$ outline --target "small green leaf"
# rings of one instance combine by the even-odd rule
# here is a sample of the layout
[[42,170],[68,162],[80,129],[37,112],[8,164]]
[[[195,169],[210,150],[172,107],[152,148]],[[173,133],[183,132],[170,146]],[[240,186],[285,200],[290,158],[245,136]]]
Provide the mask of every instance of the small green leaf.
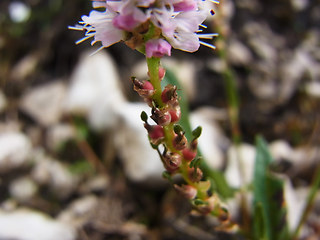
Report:
[[181,134],[179,133],[183,132],[183,129],[181,125],[177,124],[175,124],[174,127],[174,132],[177,134]]
[[190,162],[189,166],[192,168],[192,167],[196,168],[199,167],[199,166],[201,162],[199,162],[203,159],[201,157],[197,157],[199,158],[196,158]]
[[202,130],[202,128],[203,127],[199,126],[197,128],[192,131],[192,136],[193,134],[194,139],[196,139],[200,137]]
[[144,111],[142,111],[140,116],[142,121],[146,122],[148,120],[148,116],[146,112]]

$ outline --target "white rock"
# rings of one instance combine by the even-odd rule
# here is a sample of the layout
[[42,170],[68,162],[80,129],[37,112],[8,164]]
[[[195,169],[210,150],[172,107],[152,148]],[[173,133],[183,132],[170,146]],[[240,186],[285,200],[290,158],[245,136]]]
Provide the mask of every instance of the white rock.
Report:
[[117,120],[114,114],[121,106],[126,101],[121,89],[119,77],[111,58],[105,51],[101,51],[91,56],[84,55],[74,71],[71,78],[71,85],[68,94],[65,109],[67,112],[72,113],[88,115],[89,121],[91,126],[96,129],[111,128],[116,124]]
[[75,229],[65,224],[59,222],[52,219],[48,216],[42,213],[25,209],[19,209],[12,212],[4,212],[0,210],[0,239],[30,240],[68,240],[72,240],[76,239],[76,234]]
[[199,126],[203,127],[202,128],[202,132],[200,137],[198,140],[198,145],[205,160],[210,167],[216,169],[221,169],[224,164],[224,155],[223,150],[227,149],[229,145],[229,141],[223,133],[219,126],[215,121],[222,118],[225,119],[226,117],[226,112],[212,108],[204,107],[190,113],[190,122],[193,129]]
[[26,201],[33,197],[37,191],[37,187],[35,183],[31,178],[27,177],[23,177],[16,179],[10,183],[9,190],[12,197],[20,201]]
[[30,7],[25,4],[25,3],[17,1],[12,1],[9,5],[9,14],[11,19],[15,22],[23,22],[27,20],[30,16],[31,15],[31,11]]
[[64,84],[60,81],[55,81],[55,82],[43,85],[35,88],[25,94],[21,99],[20,108],[25,112],[35,119],[36,121],[44,126],[48,126],[58,122],[63,112],[62,113],[65,98],[66,88]]
[[35,157],[36,164],[32,171],[32,178],[38,183],[44,185],[48,185],[59,197],[63,198],[67,197],[77,188],[78,178],[74,175],[60,162],[56,160],[49,157],[45,156],[41,153],[38,153]]
[[75,129],[72,125],[68,124],[56,124],[58,125],[51,126],[48,130],[46,141],[47,142],[47,146],[52,150],[57,150],[57,148],[61,147],[62,144],[69,140],[74,139],[75,139],[76,135],[76,133]]
[[252,182],[254,170],[255,158],[256,152],[254,146],[247,144],[242,144],[237,147],[233,145],[229,149],[227,154],[228,162],[227,167],[225,173],[226,180],[228,181],[229,185],[233,187],[238,188],[244,185],[249,184]]
[[320,82],[318,81],[313,81],[308,83],[307,83],[305,87],[307,94],[308,94],[313,97],[320,98]]
[[30,141],[24,134],[17,132],[5,132],[0,134],[0,172],[3,172],[20,167],[30,162],[30,155],[32,146]]
[[284,159],[287,160],[291,159],[292,153],[293,155],[293,150],[289,143],[283,140],[277,140],[269,144],[269,150],[274,160],[280,160]]
[[143,123],[140,118],[141,111],[149,112],[150,108],[144,103],[128,103],[122,107],[121,111],[118,112],[120,118],[118,124],[115,128],[115,147],[120,157],[123,162],[126,175],[130,180],[138,182],[143,181],[147,181],[151,183],[154,181],[158,181],[162,180],[162,173],[164,168],[156,151],[151,147],[147,136],[147,132],[143,125]]

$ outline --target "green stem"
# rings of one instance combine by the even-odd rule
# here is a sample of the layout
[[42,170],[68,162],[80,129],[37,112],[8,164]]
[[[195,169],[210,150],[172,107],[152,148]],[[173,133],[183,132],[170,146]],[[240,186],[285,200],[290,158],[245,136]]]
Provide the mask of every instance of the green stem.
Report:
[[161,96],[162,90],[161,85],[161,81],[159,78],[159,72],[160,58],[156,58],[152,57],[153,58],[147,58],[147,63],[150,79],[150,81],[153,86],[155,90],[155,95],[154,93],[153,99],[158,107],[160,108],[164,106],[165,105],[162,101]]

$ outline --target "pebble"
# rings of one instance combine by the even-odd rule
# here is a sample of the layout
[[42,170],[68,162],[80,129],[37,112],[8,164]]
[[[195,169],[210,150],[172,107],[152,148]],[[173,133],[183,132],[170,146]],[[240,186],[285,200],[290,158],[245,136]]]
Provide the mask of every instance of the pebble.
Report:
[[0,172],[5,172],[24,166],[32,161],[30,157],[32,147],[29,139],[23,134],[19,132],[4,132],[0,134]]
[[83,55],[73,73],[71,79],[71,84],[67,94],[66,102],[64,107],[66,112],[69,113],[81,115],[88,117],[89,123],[92,128],[96,130],[100,130],[114,127],[118,120],[114,114],[120,109],[122,104],[126,101],[121,89],[119,76],[111,58],[106,52],[101,51],[91,56],[87,54]]
[[256,152],[255,147],[249,144],[244,143],[238,146],[231,145],[228,150],[227,155],[228,163],[225,171],[225,175],[226,179],[230,186],[235,188],[239,188],[243,186],[251,183],[253,179],[254,168]]
[[122,107],[121,111],[118,112],[119,116],[118,124],[115,128],[115,135],[114,137],[116,149],[123,163],[126,175],[131,181],[138,182],[146,181],[152,184],[162,182],[162,172],[165,170],[156,151],[151,146],[149,142],[146,129],[143,127],[143,123],[140,118],[141,111],[149,112],[150,108],[144,103],[128,103]]
[[43,126],[49,126],[57,123],[60,119],[63,113],[63,107],[65,99],[66,87],[64,83],[60,81],[54,81],[54,82],[43,85],[32,89],[23,95],[20,102],[20,106],[21,110],[28,114],[30,116],[36,121]]
[[29,200],[36,194],[37,190],[37,186],[33,180],[29,177],[25,176],[26,177],[22,177],[15,179],[10,183],[9,190],[11,197],[12,197],[19,201],[24,202]]

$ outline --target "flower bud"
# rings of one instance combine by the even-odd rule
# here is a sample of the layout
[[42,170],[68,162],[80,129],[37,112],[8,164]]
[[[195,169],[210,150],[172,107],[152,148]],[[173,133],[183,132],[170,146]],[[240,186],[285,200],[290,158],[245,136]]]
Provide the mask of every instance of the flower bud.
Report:
[[196,169],[192,167],[193,168],[189,168],[189,177],[192,182],[198,182],[202,179],[203,175],[203,173],[200,168],[196,168]]
[[167,171],[172,173],[173,172],[179,169],[180,166],[182,162],[182,156],[177,153],[168,153],[168,152],[164,154],[163,158],[165,167]]
[[159,69],[159,79],[163,80],[162,79],[164,78],[166,71],[163,67],[160,66]]
[[154,88],[152,84],[148,81],[143,81],[136,79],[138,78],[132,77],[132,80],[134,85],[134,89],[141,97],[148,98],[152,97],[152,96],[154,93]]
[[153,108],[151,118],[158,124],[162,126],[164,126],[168,125],[171,121],[171,116],[169,112],[165,109],[161,110],[157,108]]
[[[164,78],[166,71],[163,67],[159,66],[159,70],[158,75],[160,80],[162,80]],[[150,77],[149,70],[148,72],[148,76]]]
[[[177,100],[178,96],[177,94],[176,90],[177,92],[177,87],[173,85],[169,84],[164,88],[164,89],[161,96],[163,102],[165,103],[176,103],[178,99]],[[175,105],[177,104],[173,104]]]
[[144,125],[147,130],[149,135],[150,141],[153,145],[157,145],[161,143],[165,136],[164,137],[164,132],[163,127],[158,125],[154,125],[152,126],[146,123]]
[[186,138],[183,133],[182,135],[181,133],[176,135],[175,136],[173,139],[173,146],[178,150],[182,150],[186,147],[188,142],[187,143],[187,138]]
[[181,110],[179,105],[174,108],[169,109],[168,111],[171,117],[171,123],[175,123],[179,121],[181,117]]
[[165,55],[171,56],[171,46],[166,40],[162,39],[152,39],[148,41],[147,41],[145,45],[146,57],[149,58],[153,57],[157,57],[159,58],[164,56]]
[[189,162],[191,161],[196,157],[197,153],[188,148],[186,148],[182,150],[182,152],[184,159],[188,161]]
[[213,195],[205,201],[205,204],[201,204],[197,206],[197,210],[202,214],[205,215],[210,213],[216,209],[217,208],[219,208],[219,199],[214,195]]
[[174,187],[176,190],[186,198],[192,200],[190,199],[194,199],[197,195],[197,189],[194,187],[190,185],[184,185],[180,186],[176,184],[175,183]]

